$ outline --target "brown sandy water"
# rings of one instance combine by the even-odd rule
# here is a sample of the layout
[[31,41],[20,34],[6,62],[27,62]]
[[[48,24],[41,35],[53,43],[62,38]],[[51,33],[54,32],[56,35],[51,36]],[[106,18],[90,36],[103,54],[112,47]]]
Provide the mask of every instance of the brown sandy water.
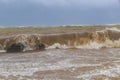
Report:
[[[60,31],[56,28],[54,29],[42,29],[40,33],[35,31],[32,32],[34,33],[27,33],[23,28],[23,32],[20,31],[21,33],[19,34],[19,30],[15,35],[0,36],[0,80],[120,80],[120,33],[120,29],[116,28],[99,28],[94,27],[90,28],[90,27],[86,28],[82,27],[83,28],[61,28]],[[23,43],[26,47],[25,52],[21,53],[7,53],[3,50],[13,43],[17,43],[19,42]],[[35,51],[35,46],[40,43],[41,43],[45,44],[46,48],[46,50],[42,51]],[[55,31],[59,31],[58,33],[54,32]],[[15,32],[11,32],[12,35]],[[26,51],[28,50],[34,50],[32,51]],[[3,32],[6,35],[5,33]]]
[[[54,46],[54,48],[65,48],[63,47],[70,48],[80,48],[84,46],[88,45],[88,47],[91,48],[91,46],[89,47],[89,45],[95,45],[94,46],[94,48],[111,47],[115,47],[119,48],[120,46],[120,29],[116,28],[105,28],[105,29],[93,31],[88,31],[90,32],[86,31],[82,32],[83,31],[76,32],[75,33],[73,28],[73,32],[71,29],[71,32],[62,33],[58,33],[42,34],[37,34],[33,33],[29,34],[25,33],[27,34],[20,34],[8,36],[0,37],[0,49],[4,49],[8,48],[11,44],[16,43],[20,43],[24,44],[26,48],[25,47],[25,51],[30,49],[31,50],[35,50],[37,45],[42,43],[43,44],[44,44],[46,48],[51,48],[51,46]],[[84,28],[83,29],[84,31]]]
[[118,48],[107,48],[105,49],[52,49],[39,52],[18,53],[5,53],[1,52],[0,55],[0,80],[41,80],[119,80],[120,78],[120,49]]

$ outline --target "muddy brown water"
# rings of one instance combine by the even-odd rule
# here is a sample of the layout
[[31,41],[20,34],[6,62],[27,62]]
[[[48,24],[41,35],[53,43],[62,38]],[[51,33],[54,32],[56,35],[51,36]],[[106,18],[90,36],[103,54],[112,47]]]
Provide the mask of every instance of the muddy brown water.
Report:
[[1,52],[0,55],[0,79],[7,80],[119,80],[120,78],[120,48],[106,48],[102,49],[52,49],[39,52],[18,53],[17,54],[13,53],[5,53]]
[[[120,29],[116,28],[111,28],[107,29],[99,27],[100,28],[92,27],[85,27],[77,28],[73,27],[75,28],[55,28],[38,30],[34,30],[32,34],[31,30],[33,29],[25,29],[21,29],[17,31],[17,29],[13,30],[0,29],[2,31],[0,38],[0,48],[1,46],[0,55],[0,80],[120,80],[120,33]],[[2,49],[7,46],[13,42],[21,42],[25,43],[28,47],[29,48],[33,48],[34,50],[34,47],[39,41],[44,43],[47,45],[46,50],[42,51],[28,51],[21,53],[7,53]],[[6,32],[10,32],[10,35],[6,34]],[[17,34],[18,35],[13,35],[13,34]],[[43,36],[40,35],[42,34]]]

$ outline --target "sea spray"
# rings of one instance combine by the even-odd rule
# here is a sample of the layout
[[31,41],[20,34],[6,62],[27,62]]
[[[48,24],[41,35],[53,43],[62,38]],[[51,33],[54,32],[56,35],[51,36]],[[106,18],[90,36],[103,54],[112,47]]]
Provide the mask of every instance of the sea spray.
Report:
[[116,28],[107,28],[105,29],[100,31],[90,32],[70,33],[48,34],[21,34],[7,38],[1,38],[0,41],[1,49],[5,49],[9,46],[14,43],[23,43],[21,44],[25,45],[25,50],[34,50],[36,49],[36,45],[40,44],[44,44],[46,49],[61,48],[65,49],[68,48],[78,48],[97,49],[105,47],[120,47],[120,30]]

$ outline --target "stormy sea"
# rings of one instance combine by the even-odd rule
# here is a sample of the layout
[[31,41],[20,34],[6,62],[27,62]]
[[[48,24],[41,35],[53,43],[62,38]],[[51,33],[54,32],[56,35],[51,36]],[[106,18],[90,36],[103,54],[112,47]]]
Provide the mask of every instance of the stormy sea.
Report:
[[[120,80],[120,25],[104,25],[100,26],[71,26],[67,26],[47,28],[30,27],[26,28],[25,27],[15,28],[0,28],[0,80]],[[24,45],[24,48],[22,52],[7,52],[7,49],[12,46],[10,45],[20,43]],[[37,46],[38,44],[42,44],[44,49],[41,49],[41,45],[39,50]]]

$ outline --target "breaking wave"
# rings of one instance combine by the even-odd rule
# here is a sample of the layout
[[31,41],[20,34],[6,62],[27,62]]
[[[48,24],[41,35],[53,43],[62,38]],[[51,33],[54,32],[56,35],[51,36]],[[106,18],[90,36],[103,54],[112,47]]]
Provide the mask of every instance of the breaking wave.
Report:
[[98,49],[107,47],[118,48],[120,47],[120,30],[116,28],[107,28],[105,29],[100,31],[90,32],[86,32],[72,33],[68,33],[46,34],[22,34],[10,37],[2,38],[0,38],[0,47],[1,49],[5,49],[13,43],[19,43],[19,42],[25,45],[26,46],[25,50],[35,50],[37,44],[41,44],[41,43],[45,45],[46,49],[52,49],[57,48],[55,49],[62,48],[64,49],[69,48],[73,48],[90,49]]

